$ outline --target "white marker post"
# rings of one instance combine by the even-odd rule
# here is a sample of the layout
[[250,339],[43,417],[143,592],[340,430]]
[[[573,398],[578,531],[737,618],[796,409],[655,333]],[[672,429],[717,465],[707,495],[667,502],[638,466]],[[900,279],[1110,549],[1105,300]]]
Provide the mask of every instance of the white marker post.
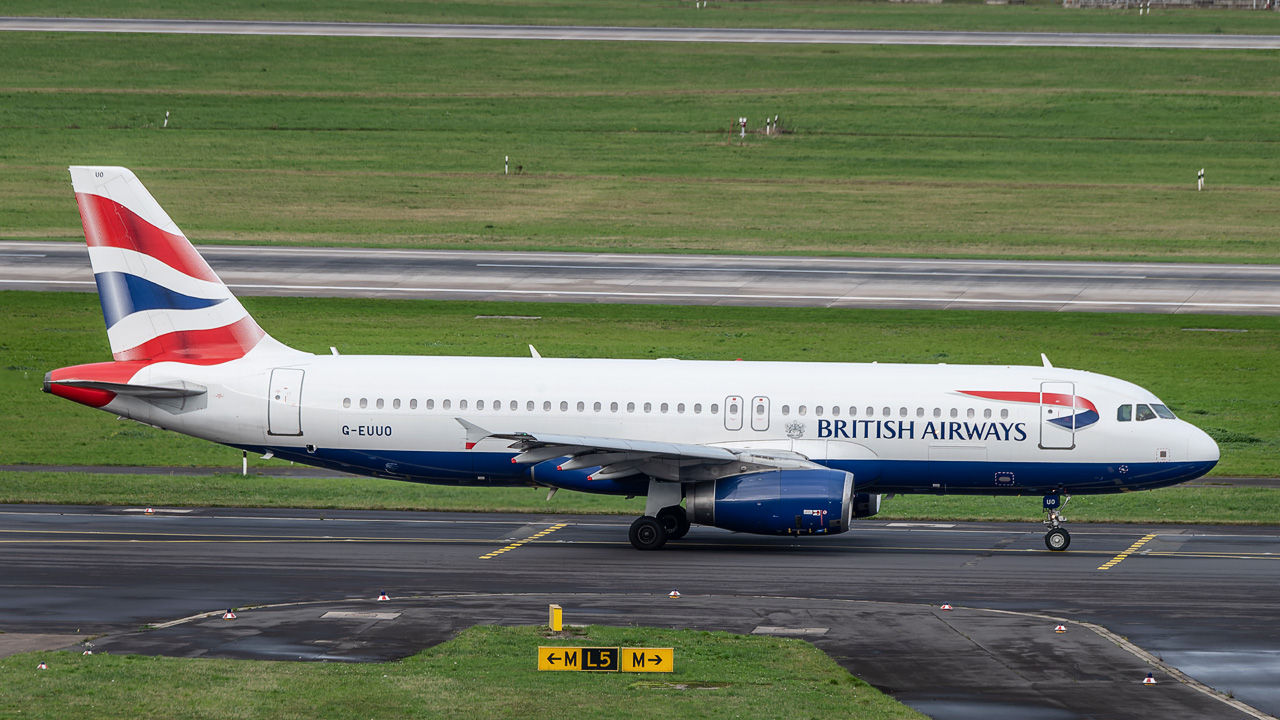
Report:
[[1205,169],[1201,168],[1198,174],[1198,191],[1202,191],[1204,189],[1205,181]]
[[242,451],[242,476],[247,476],[247,451]]
[[509,156],[504,156],[504,175],[509,174]]
[[747,122],[747,117],[739,117],[740,134],[740,138],[745,138],[745,129]]
[[169,111],[166,111],[163,126],[163,128],[167,128],[167,126],[169,119],[169,115],[170,115]]

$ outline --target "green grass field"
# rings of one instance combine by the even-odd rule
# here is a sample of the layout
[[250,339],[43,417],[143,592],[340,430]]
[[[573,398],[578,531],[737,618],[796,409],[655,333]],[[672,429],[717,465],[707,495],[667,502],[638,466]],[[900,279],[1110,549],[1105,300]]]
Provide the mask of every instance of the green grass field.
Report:
[[[289,478],[232,474],[199,477],[155,475],[0,471],[0,504],[57,504],[172,507],[264,507],[275,508],[407,510],[455,512],[501,512],[549,514],[612,514],[634,516],[643,514],[644,500],[564,491],[547,500],[545,488],[458,488],[365,478]],[[1115,495],[1073,497],[1065,513],[1069,522],[1280,525],[1280,490],[1270,488],[1191,486]],[[933,520],[1034,522],[1040,519],[1040,497],[907,496],[883,500],[881,512],[868,522],[887,520]]]
[[[850,254],[1276,262],[1279,257],[1280,171],[1274,161],[1280,142],[1280,82],[1274,52],[931,47],[579,43],[272,37],[148,36],[6,33],[0,73],[0,238],[79,238],[80,228],[65,169],[66,164],[122,164],[133,168],[188,235],[198,242],[642,251]],[[786,133],[770,137],[757,133],[765,116],[778,114]],[[728,125],[746,115],[753,131],[744,141],[728,135]],[[1195,193],[1195,175],[1206,167],[1210,191]],[[966,5],[956,11],[984,14],[1008,9]],[[522,173],[502,176],[504,156]],[[1280,13],[1241,13],[1230,17],[1270,18]]]
[[[778,707],[803,708],[797,718],[839,717],[872,720],[924,717],[852,676],[812,645],[798,640],[663,629],[586,627],[564,637],[548,637],[543,628],[481,626],[466,631],[455,639],[396,663],[298,663],[47,653],[30,653],[0,660],[0,716],[43,719],[76,718],[86,720],[122,718],[180,720],[325,718],[331,720],[378,718],[553,718],[650,717],[674,718],[777,717]],[[539,646],[674,647],[676,673],[664,674],[537,672],[536,652]],[[679,689],[665,684],[701,685],[707,689]],[[34,669],[44,659],[48,670]]]
[[[1214,474],[1280,476],[1280,424],[1276,423],[1280,368],[1274,361],[1280,351],[1280,318],[1249,317],[997,312],[688,307],[291,298],[246,298],[243,303],[270,334],[293,347],[323,354],[334,344],[345,354],[526,355],[532,343],[547,357],[599,357],[948,363],[961,364],[1037,364],[1042,351],[1057,365],[1118,376],[1152,390],[1185,418],[1206,429],[1222,442],[1223,458]],[[0,404],[4,409],[4,442],[0,444],[0,464],[197,465],[239,468],[238,451],[132,423],[40,392],[40,383],[47,369],[109,359],[98,301],[93,294],[29,293],[0,292]],[[542,320],[476,320],[475,315],[535,315]],[[1197,328],[1228,328],[1247,332],[1189,332]]]

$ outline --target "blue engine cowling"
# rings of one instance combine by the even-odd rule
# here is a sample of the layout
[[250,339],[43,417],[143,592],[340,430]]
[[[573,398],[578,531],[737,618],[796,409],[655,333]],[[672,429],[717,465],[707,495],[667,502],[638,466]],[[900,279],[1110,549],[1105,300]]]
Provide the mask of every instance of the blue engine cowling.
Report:
[[846,472],[828,469],[786,469],[764,471],[697,483],[686,488],[688,511],[692,522],[740,532],[760,534],[833,534],[847,531],[854,509],[853,476]]

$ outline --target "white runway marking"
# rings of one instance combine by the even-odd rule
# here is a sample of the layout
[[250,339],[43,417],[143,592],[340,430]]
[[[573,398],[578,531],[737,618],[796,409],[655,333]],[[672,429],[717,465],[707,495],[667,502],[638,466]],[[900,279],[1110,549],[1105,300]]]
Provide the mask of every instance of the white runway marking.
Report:
[[700,272],[810,273],[814,274],[916,276],[925,275],[932,277],[994,277],[1003,278],[1107,279],[1130,280],[1148,278],[1140,275],[1107,275],[1037,274],[1033,273],[1012,275],[997,273],[931,271],[847,270],[799,268],[708,267],[692,266],[663,266],[648,268],[640,266],[604,266],[561,264],[477,263],[475,267],[595,270],[612,270],[628,272],[673,272],[677,271]]

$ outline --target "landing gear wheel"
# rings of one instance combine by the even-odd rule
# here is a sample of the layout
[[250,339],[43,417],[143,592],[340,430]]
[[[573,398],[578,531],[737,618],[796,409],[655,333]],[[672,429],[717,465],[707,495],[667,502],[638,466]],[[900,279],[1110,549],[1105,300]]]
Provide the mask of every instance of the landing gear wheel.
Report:
[[1066,529],[1060,527],[1050,530],[1045,537],[1045,543],[1049,550],[1054,551],[1063,551],[1067,549],[1070,543],[1070,536]]
[[667,539],[667,533],[662,524],[657,518],[650,516],[643,516],[636,519],[630,527],[629,538],[632,545],[639,550],[657,550],[664,546]]
[[689,530],[691,525],[684,507],[677,505],[661,509],[657,514],[657,519],[662,523],[668,540],[677,540],[685,536]]

